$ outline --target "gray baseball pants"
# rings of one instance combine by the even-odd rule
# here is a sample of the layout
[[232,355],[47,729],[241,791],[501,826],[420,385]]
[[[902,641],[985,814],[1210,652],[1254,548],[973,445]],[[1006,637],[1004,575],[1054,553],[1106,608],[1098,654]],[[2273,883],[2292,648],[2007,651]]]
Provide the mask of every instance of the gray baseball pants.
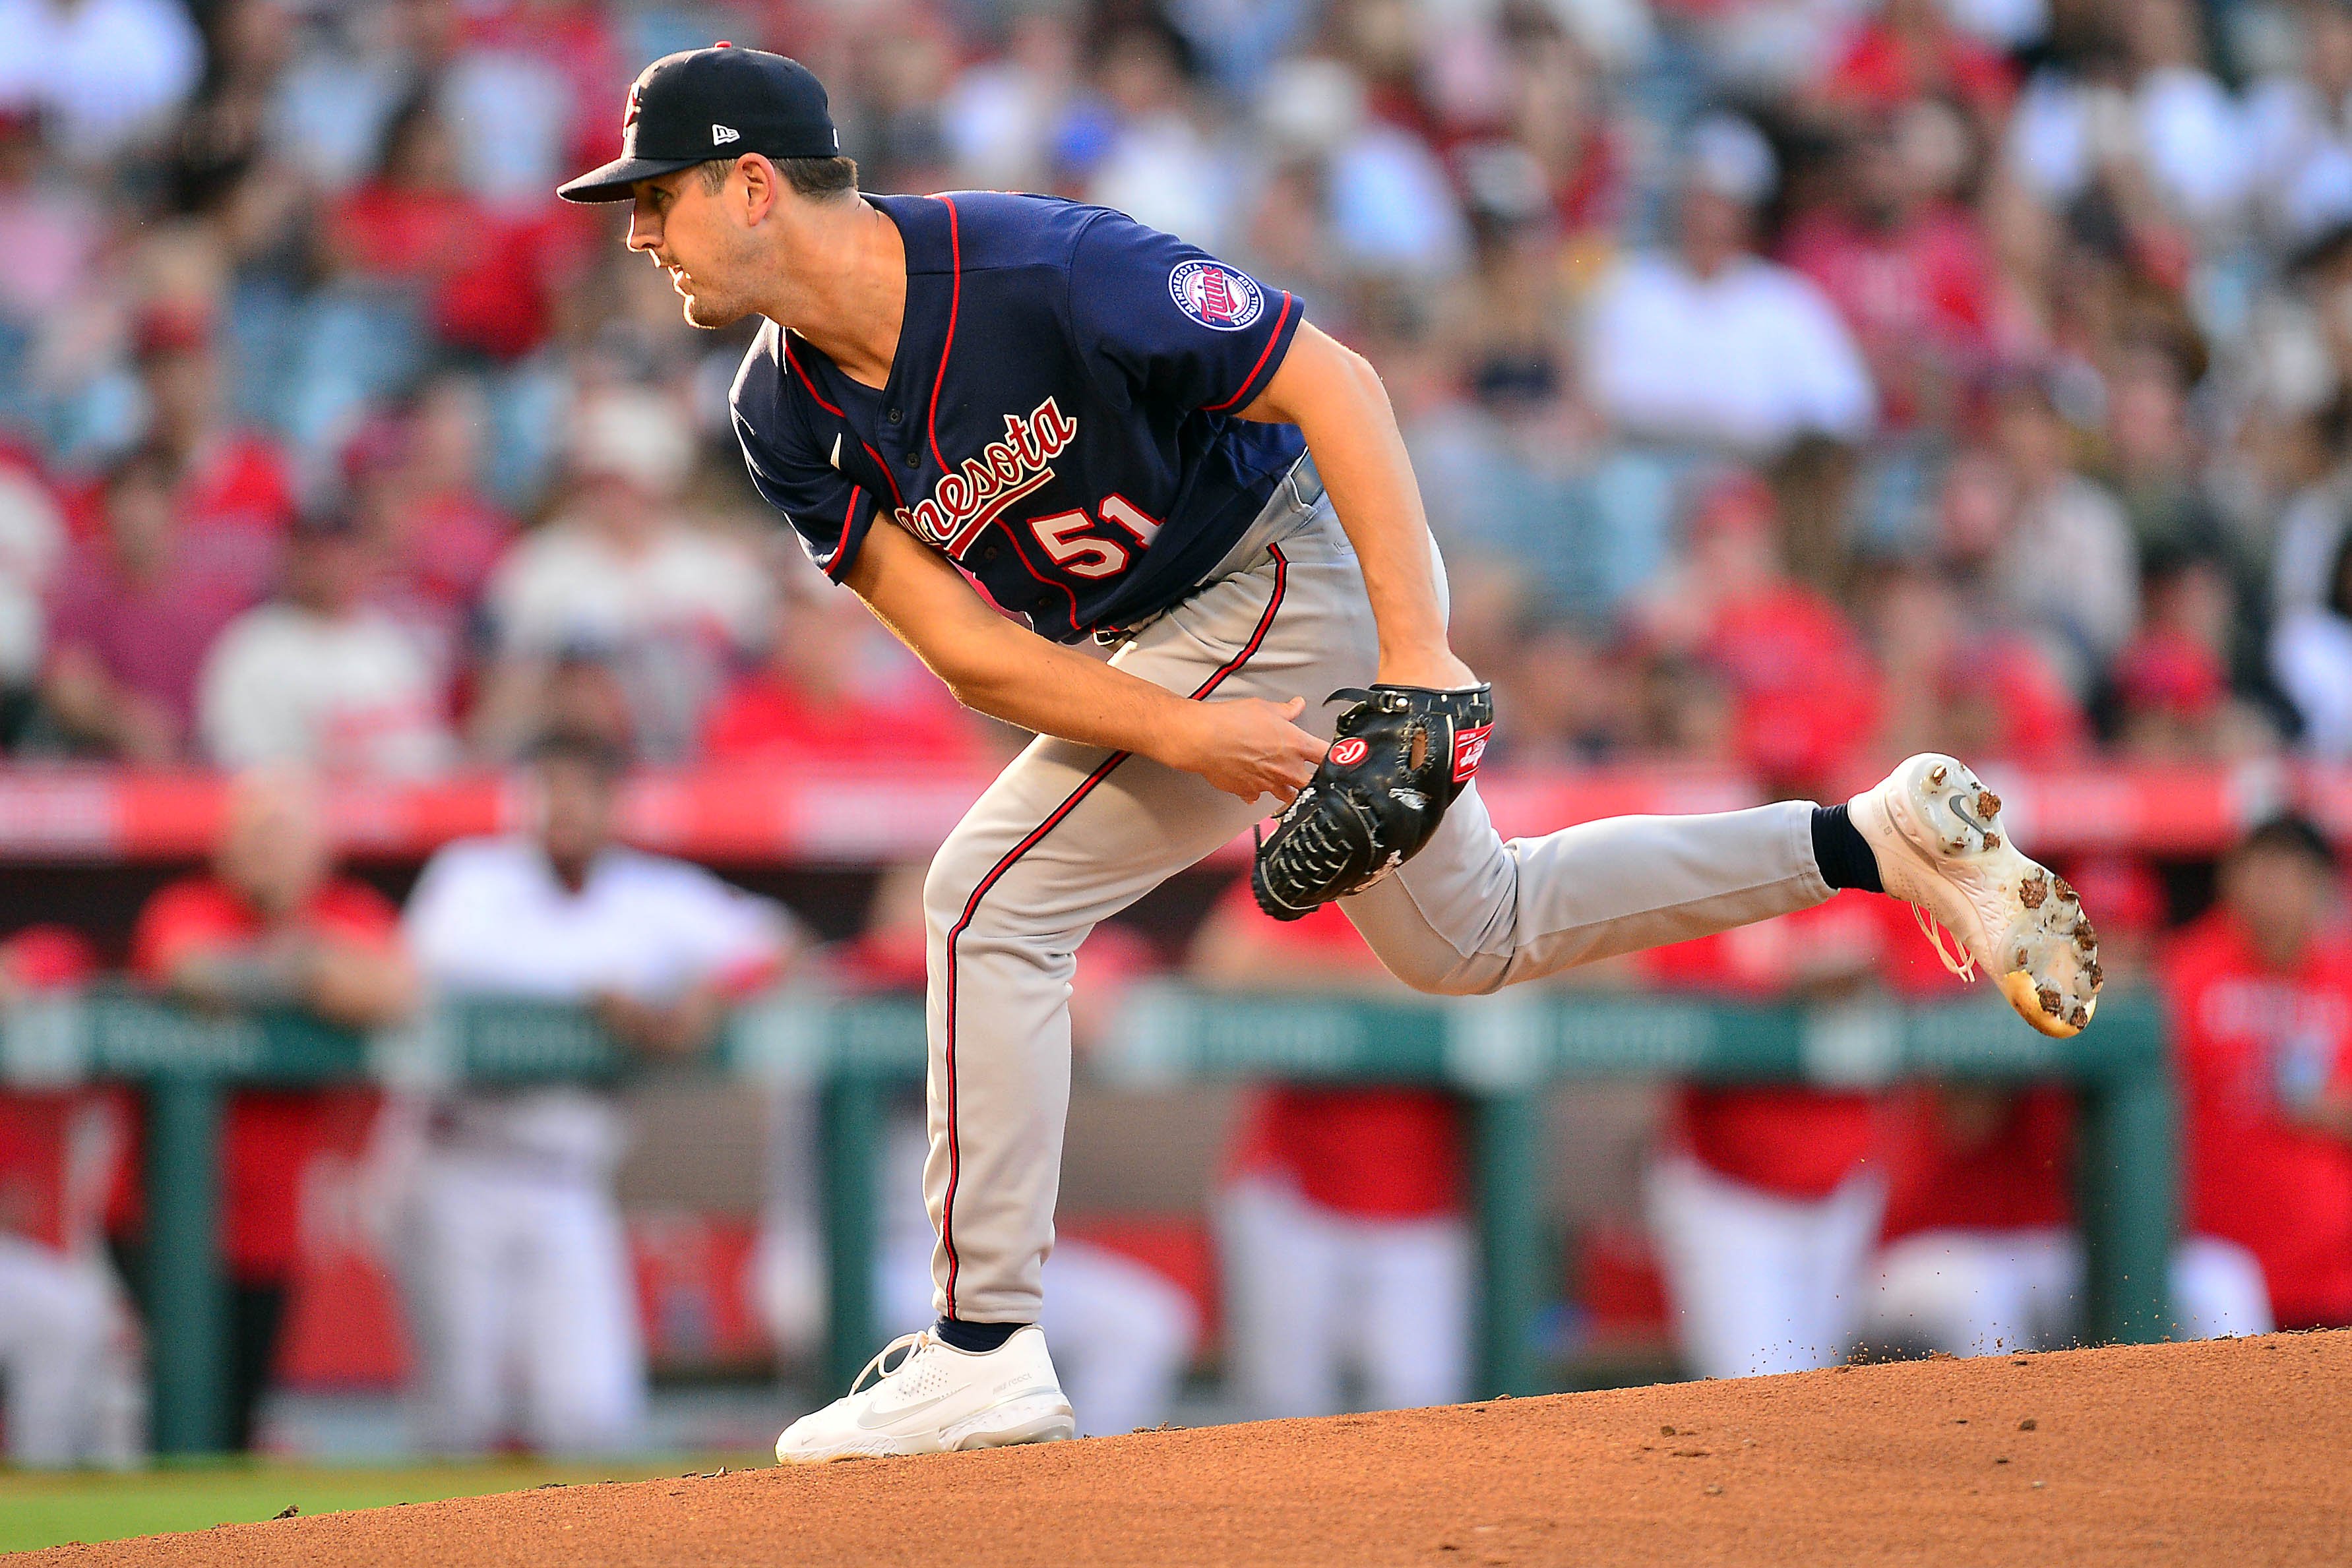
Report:
[[[938,1312],[971,1322],[1035,1322],[1043,1262],[1051,1249],[1071,1067],[1069,998],[1076,949],[1095,925],[1269,815],[1270,800],[1244,803],[1193,775],[1138,757],[1040,737],[993,782],[939,851],[927,879],[929,1054],[926,1197],[939,1239],[932,1264]],[[1798,801],[1714,815],[1615,818],[1506,843],[1497,836],[1474,783],[1414,860],[1341,906],[1387,968],[1418,990],[1476,994],[1631,950],[1686,939],[1816,904],[1832,895],[1812,856],[1809,804]],[[1376,631],[1357,559],[1309,466],[1302,465],[1201,591],[1137,630],[1112,658],[1126,672],[1194,698],[1307,698],[1302,724],[1327,736],[1337,710],[1322,701],[1334,688],[1370,685],[1377,665]]]

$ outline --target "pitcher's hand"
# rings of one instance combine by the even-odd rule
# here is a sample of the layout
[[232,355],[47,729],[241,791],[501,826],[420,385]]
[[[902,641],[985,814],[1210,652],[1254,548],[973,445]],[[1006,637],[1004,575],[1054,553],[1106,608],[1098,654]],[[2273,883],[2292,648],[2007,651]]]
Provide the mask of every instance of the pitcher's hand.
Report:
[[1194,704],[1189,727],[1160,759],[1200,775],[1220,789],[1249,801],[1269,794],[1286,806],[1314,774],[1326,751],[1326,743],[1295,724],[1306,706],[1302,697],[1278,704],[1252,697]]

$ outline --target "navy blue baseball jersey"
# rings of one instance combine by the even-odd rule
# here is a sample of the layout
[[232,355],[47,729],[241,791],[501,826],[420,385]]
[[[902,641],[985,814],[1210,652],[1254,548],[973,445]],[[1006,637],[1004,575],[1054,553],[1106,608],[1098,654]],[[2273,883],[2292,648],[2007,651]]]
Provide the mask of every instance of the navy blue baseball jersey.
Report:
[[746,356],[730,394],[734,423],[754,485],[786,517],[816,564],[838,581],[882,513],[957,563],[993,602],[1058,642],[1132,624],[1188,596],[1237,541],[1305,449],[1296,427],[1238,419],[1277,369],[1301,321],[1301,303],[1191,246],[1108,209],[1040,196],[961,193],[929,197],[868,197],[902,232],[908,276],[904,320],[887,386],[878,391],[849,379],[808,343],[768,322]]

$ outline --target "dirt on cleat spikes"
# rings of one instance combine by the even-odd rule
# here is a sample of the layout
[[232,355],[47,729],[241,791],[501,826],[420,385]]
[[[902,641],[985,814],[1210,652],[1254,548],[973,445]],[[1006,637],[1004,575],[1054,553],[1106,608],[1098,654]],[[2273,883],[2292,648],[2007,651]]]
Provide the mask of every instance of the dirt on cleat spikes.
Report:
[[2062,996],[2055,987],[2045,984],[2038,988],[2036,995],[2038,1002],[2045,1014],[2053,1017],[2062,1017]]
[[2048,895],[2048,883],[2042,873],[2037,873],[2021,882],[2019,893],[2021,901],[2027,909],[2038,909],[2042,905]]
[[2000,799],[1990,791],[1980,788],[1976,798],[1975,813],[1979,821],[1990,822],[2001,810]]
[[1989,832],[1984,835],[1984,849],[1988,852],[1995,851],[2000,848],[2001,841],[1999,834]]
[[2104,970],[2095,959],[2091,959],[2084,964],[2081,972],[2095,994],[2104,986]]
[[2074,944],[2085,954],[2095,953],[2098,940],[2095,929],[2088,918],[2084,918],[2078,923],[2073,934]]
[[2063,876],[2053,875],[2053,880],[2056,891],[2063,903],[2079,903],[2078,897],[2075,892]]
[[2068,1019],[2070,1025],[2078,1030],[2087,1026],[2090,1015],[2085,1008],[2079,1004],[2074,1007]]
[[1940,764],[1932,768],[1927,777],[1929,785],[1941,786],[1948,777],[1948,769]]

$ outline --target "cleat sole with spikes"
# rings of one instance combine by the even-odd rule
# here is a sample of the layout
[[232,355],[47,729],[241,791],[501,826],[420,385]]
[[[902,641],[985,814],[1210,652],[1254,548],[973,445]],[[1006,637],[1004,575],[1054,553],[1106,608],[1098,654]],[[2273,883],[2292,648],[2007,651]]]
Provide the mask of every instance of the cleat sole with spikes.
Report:
[[[1911,902],[1922,928],[1948,967],[1967,980],[1986,973],[2021,1017],[2042,1034],[2063,1039],[2080,1032],[2095,1015],[2102,980],[2095,930],[2069,884],[2015,849],[2000,816],[2001,802],[1965,765],[1948,756],[1923,754],[1907,759],[1879,785],[1852,800],[1848,816],[1874,851],[1887,894]],[[1960,956],[1948,951],[1940,930],[1958,940]]]

